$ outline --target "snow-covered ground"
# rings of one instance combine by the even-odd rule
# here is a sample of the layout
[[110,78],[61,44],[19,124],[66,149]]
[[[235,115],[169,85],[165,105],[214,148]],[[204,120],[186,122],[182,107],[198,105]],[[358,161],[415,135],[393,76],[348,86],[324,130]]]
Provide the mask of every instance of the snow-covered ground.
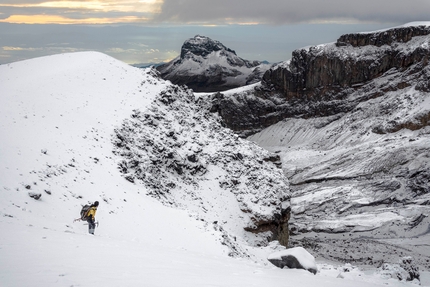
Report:
[[[196,212],[167,206],[147,195],[146,186],[127,181],[118,169],[119,158],[114,153],[112,139],[117,128],[138,109],[143,111],[152,104],[157,95],[171,85],[158,79],[148,70],[134,68],[100,53],[86,52],[39,58],[0,66],[0,286],[257,286],[381,286],[417,286],[413,284],[386,278],[381,274],[335,263],[317,262],[319,272],[315,275],[303,270],[278,269],[267,261],[267,256],[283,248],[275,243],[265,247],[253,247],[238,238],[238,243],[248,256],[231,258],[229,247],[223,244],[225,234],[221,232],[217,224],[196,219]],[[96,217],[99,223],[95,236],[89,235],[85,223],[72,221],[79,215],[81,205],[96,200],[101,201]],[[41,195],[38,201],[28,195]],[[422,273],[423,284],[427,273]],[[200,218],[205,218],[203,210]]]

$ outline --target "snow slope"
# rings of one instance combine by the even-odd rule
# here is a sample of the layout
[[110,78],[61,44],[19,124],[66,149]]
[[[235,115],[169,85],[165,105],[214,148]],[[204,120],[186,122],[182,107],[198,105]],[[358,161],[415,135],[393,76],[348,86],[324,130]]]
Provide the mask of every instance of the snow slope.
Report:
[[[154,77],[151,71],[134,68],[100,53],[85,52],[51,56],[0,66],[0,280],[1,286],[239,286],[279,286],[286,282],[299,286],[406,286],[410,284],[384,278],[377,273],[367,274],[355,269],[347,274],[339,266],[320,265],[320,272],[315,276],[304,270],[283,270],[273,267],[266,259],[269,254],[283,248],[274,243],[266,247],[253,247],[241,242],[241,247],[249,256],[234,258],[228,256],[230,248],[222,244],[225,234],[216,226],[200,220],[188,210],[165,206],[159,201],[147,195],[147,187],[127,181],[118,169],[119,158],[113,154],[113,132],[137,109],[144,111],[152,105],[157,96],[172,85]],[[87,234],[87,226],[81,222],[72,223],[79,213],[81,204],[96,200],[101,202],[96,216],[99,222],[95,237]],[[28,195],[41,195],[38,201]],[[342,272],[344,278],[336,278]]]

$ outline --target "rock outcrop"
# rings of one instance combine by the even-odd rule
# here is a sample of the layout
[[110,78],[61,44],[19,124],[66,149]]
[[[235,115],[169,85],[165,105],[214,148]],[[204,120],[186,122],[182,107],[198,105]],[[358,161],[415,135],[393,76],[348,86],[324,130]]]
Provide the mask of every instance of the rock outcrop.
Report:
[[397,264],[384,263],[377,271],[384,277],[396,279],[402,281],[415,281],[420,286],[420,274],[419,269],[416,265],[413,258],[409,256],[410,257],[405,257],[401,258]]
[[161,74],[162,78],[170,81],[175,84],[181,85],[185,85],[197,92],[209,92],[222,91],[254,83],[260,81],[264,73],[271,65],[257,61],[249,61],[238,57],[235,51],[225,46],[220,42],[204,36],[197,35],[193,38],[186,40],[182,46],[180,56],[165,64],[157,67]]
[[[251,244],[264,245],[273,239],[288,245],[288,222],[291,211],[289,185],[280,166],[280,158],[256,145],[240,138],[230,130],[222,127],[218,118],[208,111],[207,102],[196,99],[191,90],[173,85],[159,94],[147,110],[136,110],[115,132],[114,142],[115,148],[114,153],[122,157],[118,167],[126,180],[146,186],[151,195],[167,205],[173,205],[184,208],[201,216],[200,220],[210,224],[216,221],[216,230],[222,231],[225,245],[231,247],[231,256],[244,255],[234,237],[241,238],[246,233]],[[237,221],[243,225],[238,233]]]

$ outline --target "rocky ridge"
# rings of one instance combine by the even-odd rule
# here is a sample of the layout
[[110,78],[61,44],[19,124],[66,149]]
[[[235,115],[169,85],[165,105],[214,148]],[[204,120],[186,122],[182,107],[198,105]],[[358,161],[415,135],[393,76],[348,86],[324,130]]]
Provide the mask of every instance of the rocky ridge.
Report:
[[[149,190],[148,194],[169,205],[177,206],[198,214],[197,210],[204,210],[206,215],[199,219],[208,223],[225,232],[225,244],[231,247],[233,256],[247,254],[240,251],[236,239],[245,237],[253,245],[265,245],[272,240],[278,240],[284,245],[288,245],[288,222],[290,211],[290,203],[289,185],[280,167],[280,158],[254,144],[240,138],[231,131],[221,126],[218,118],[208,112],[207,103],[195,97],[191,90],[175,86],[171,86],[162,92],[147,110],[135,110],[129,119],[125,120],[121,127],[115,130],[114,153],[122,159],[119,164],[119,168],[125,179],[136,184],[142,184]],[[242,226],[232,225],[238,218],[243,222]]]
[[238,57],[235,51],[225,46],[220,42],[204,36],[197,35],[185,41],[181,48],[180,56],[167,63],[156,68],[161,74],[162,78],[170,81],[175,84],[181,85],[185,85],[197,92],[207,92],[222,91],[254,83],[260,81],[263,74],[271,65],[257,61],[249,61]]
[[[345,96],[345,89],[352,88],[357,91],[365,83],[381,76],[385,73],[397,71],[401,73],[404,78],[409,77],[408,81],[402,81],[400,88],[407,86],[415,79],[422,83],[416,88],[425,92],[430,90],[428,82],[420,81],[421,71],[427,66],[429,54],[428,43],[430,27],[426,26],[419,26],[415,27],[405,27],[397,28],[386,31],[366,34],[350,34],[341,36],[336,43],[311,47],[307,49],[294,50],[292,60],[285,66],[281,65],[265,74],[263,78],[263,83],[266,88],[281,92],[286,99],[303,99],[311,101],[325,101],[342,100]],[[335,105],[332,110],[324,113],[323,109],[313,109],[313,115],[330,115],[338,112]],[[370,95],[369,98],[374,97],[379,95]]]

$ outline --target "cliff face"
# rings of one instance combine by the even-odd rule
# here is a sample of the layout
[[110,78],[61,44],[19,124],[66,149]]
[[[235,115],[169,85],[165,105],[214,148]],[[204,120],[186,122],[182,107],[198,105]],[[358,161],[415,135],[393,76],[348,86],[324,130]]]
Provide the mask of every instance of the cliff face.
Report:
[[410,41],[413,37],[422,36],[427,36],[430,32],[428,26],[418,24],[417,26],[412,25],[408,26],[391,29],[379,32],[369,33],[359,33],[347,34],[343,35],[337,40],[337,44],[340,45],[344,44],[349,45],[356,47],[373,45],[374,46],[380,47],[384,45],[390,45],[394,43],[405,43]]
[[[378,32],[349,34],[341,36],[336,43],[320,45],[294,51],[291,59],[270,69],[264,74],[261,84],[251,91],[247,91],[245,100],[243,93],[237,93],[233,96],[223,95],[217,95],[214,99],[214,109],[220,113],[227,126],[244,135],[251,134],[285,118],[294,117],[307,118],[314,117],[329,116],[350,111],[361,102],[384,95],[385,92],[398,90],[413,86],[417,90],[425,92],[430,91],[428,66],[429,54],[430,27],[425,25],[401,27]],[[384,81],[378,80],[391,75],[396,81]],[[244,117],[238,117],[242,112],[246,110]],[[233,113],[225,109],[238,110]]]
[[[315,46],[307,49],[294,50],[292,59],[289,63],[270,70],[263,76],[263,84],[267,87],[283,94],[287,99],[296,98],[308,98],[318,100],[326,100],[336,98],[342,98],[342,91],[346,88],[352,88],[356,89],[363,84],[382,75],[389,70],[394,69],[409,75],[417,72],[428,63],[429,53],[428,42],[430,31],[430,27],[424,26],[398,28],[382,32],[363,34],[349,34],[341,36],[335,44]],[[415,69],[405,71],[415,64],[421,64]]]

